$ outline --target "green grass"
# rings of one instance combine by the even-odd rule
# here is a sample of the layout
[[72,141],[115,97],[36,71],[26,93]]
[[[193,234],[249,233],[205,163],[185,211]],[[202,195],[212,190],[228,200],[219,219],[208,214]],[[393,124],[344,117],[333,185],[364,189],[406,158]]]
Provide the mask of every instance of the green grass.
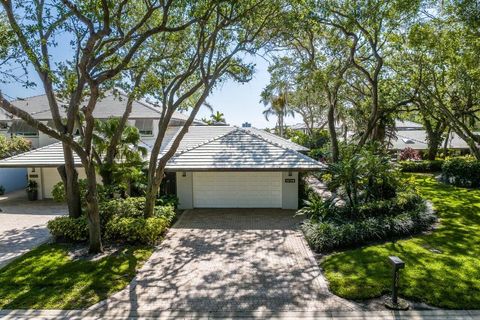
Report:
[[480,309],[480,190],[472,190],[450,186],[438,182],[430,175],[413,174],[406,176],[407,181],[416,185],[418,190],[424,197],[432,202],[440,219],[440,225],[431,233],[400,241],[370,246],[331,255],[320,263],[330,284],[330,288],[335,294],[348,299],[362,300],[377,297],[390,292],[391,280],[391,270],[387,260],[389,255],[399,256],[406,264],[405,270],[402,270],[400,295],[411,300],[424,302],[434,306],[455,309]]
[[106,298],[113,293],[122,289],[132,280],[137,270],[152,253],[152,249],[148,247],[125,247],[116,252],[96,261],[90,261],[83,259],[72,261],[68,255],[68,245],[60,244],[47,244],[39,247],[27,253],[0,270],[0,309],[78,309],[87,307]]

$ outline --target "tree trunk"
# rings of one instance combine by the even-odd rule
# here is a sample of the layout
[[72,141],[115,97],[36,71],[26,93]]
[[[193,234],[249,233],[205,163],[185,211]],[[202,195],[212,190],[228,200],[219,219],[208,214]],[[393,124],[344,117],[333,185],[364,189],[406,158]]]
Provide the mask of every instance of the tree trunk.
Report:
[[58,168],[57,169],[61,177],[64,184],[68,208],[69,216],[73,218],[77,218],[81,216],[82,212],[81,207],[81,201],[80,190],[78,182],[78,173],[75,168],[73,153],[72,149],[67,145],[63,142],[63,149],[64,153],[65,165],[63,165]]
[[332,160],[334,162],[338,162],[339,158],[339,149],[337,135],[335,125],[335,104],[331,102],[330,102],[329,106],[328,115],[328,125],[331,142]]
[[144,216],[146,218],[151,217],[155,214],[154,213],[155,204],[161,181],[159,184],[154,173],[151,178],[149,175],[149,181],[147,185],[146,196],[146,201],[145,205]]
[[89,253],[98,253],[103,251],[103,248],[101,240],[101,233],[99,213],[98,198],[97,188],[95,166],[90,160],[89,163],[84,163],[87,179],[87,191],[86,195],[87,209],[87,215],[89,223]]

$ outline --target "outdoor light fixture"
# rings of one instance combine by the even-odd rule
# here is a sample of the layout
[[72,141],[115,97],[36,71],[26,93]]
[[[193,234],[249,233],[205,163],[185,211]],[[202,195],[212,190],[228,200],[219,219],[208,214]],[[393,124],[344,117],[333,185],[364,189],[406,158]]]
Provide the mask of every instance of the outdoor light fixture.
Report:
[[35,172],[35,168],[32,168],[31,172]]
[[292,171],[288,171],[288,176],[292,176]]
[[184,171],[183,170],[182,177],[186,177],[186,172]]
[[405,264],[399,257],[395,256],[389,256],[389,261],[392,267],[392,274],[393,278],[392,289],[392,296],[386,299],[385,304],[386,307],[391,309],[398,310],[406,310],[409,308],[409,304],[404,300],[398,298],[398,290],[399,282],[400,270],[405,268]]

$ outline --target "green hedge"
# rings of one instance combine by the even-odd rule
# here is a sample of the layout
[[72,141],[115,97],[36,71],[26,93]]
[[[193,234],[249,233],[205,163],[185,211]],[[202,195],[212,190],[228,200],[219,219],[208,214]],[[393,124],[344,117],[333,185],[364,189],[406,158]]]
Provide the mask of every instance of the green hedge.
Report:
[[302,229],[308,242],[312,249],[318,252],[328,252],[335,249],[351,247],[360,245],[375,241],[383,240],[396,237],[411,235],[430,228],[437,218],[423,205],[414,210],[405,212],[395,215],[386,215],[374,216],[352,221],[329,221],[315,222],[309,219],[302,225]]
[[476,188],[480,187],[480,161],[470,159],[460,158],[453,158],[446,161],[445,162],[442,167],[442,181],[458,186],[463,187]]
[[[145,197],[130,197],[125,199],[115,199],[101,203],[99,212],[100,216],[101,231],[106,240],[125,242],[129,243],[150,244],[155,243],[171,224],[175,216],[175,211],[173,206],[156,206],[153,217],[145,219],[143,213],[145,202]],[[47,227],[55,238],[63,241],[80,242],[88,240],[88,224],[86,216],[78,218],[58,217],[48,222]]]
[[438,172],[442,171],[442,166],[444,162],[444,160],[424,160],[420,161],[400,161],[398,162],[400,166],[402,172],[423,173],[427,173]]

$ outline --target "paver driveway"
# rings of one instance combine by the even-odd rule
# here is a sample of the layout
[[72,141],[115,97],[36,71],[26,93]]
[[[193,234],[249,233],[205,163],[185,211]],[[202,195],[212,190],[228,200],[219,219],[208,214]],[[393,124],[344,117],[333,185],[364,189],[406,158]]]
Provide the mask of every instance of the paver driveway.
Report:
[[137,310],[192,312],[202,315],[214,312],[240,312],[247,315],[260,312],[272,313],[281,311],[316,310],[354,310],[356,306],[329,293],[324,279],[298,227],[299,220],[293,217],[294,211],[266,209],[243,210],[237,209],[203,209],[186,211],[149,260],[139,272],[135,280],[124,290],[91,308],[98,311],[116,310],[121,315],[135,314]]
[[46,200],[31,202],[27,200],[24,190],[0,197],[0,268],[15,258],[48,240],[50,236],[46,224],[51,218],[68,213],[65,205]]

